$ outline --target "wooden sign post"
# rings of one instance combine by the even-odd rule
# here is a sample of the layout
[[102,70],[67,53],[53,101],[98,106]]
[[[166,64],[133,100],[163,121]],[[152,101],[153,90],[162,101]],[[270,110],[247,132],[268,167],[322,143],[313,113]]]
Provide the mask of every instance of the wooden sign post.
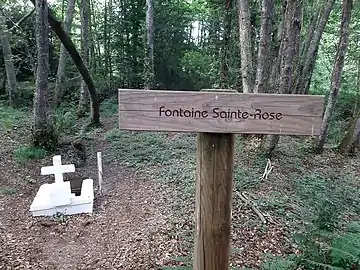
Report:
[[197,145],[196,194],[196,232],[194,252],[194,270],[229,270],[229,264],[231,206],[234,158],[235,133],[297,135],[319,135],[321,124],[324,99],[323,96],[303,95],[249,94],[242,94],[231,91],[209,90],[199,92],[183,91],[167,91],[131,90],[119,89],[119,129],[128,130],[193,132],[198,132]]

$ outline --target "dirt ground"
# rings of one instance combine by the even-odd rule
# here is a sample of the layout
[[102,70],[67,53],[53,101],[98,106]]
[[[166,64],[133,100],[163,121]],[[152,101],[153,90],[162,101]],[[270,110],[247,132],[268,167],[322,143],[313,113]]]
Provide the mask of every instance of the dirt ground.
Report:
[[[187,207],[188,216],[180,216],[169,207],[169,202],[174,203],[172,199],[172,188],[163,186],[157,181],[148,177],[145,172],[122,167],[119,162],[109,162],[104,158],[104,174],[103,195],[96,193],[93,216],[81,215],[71,216],[64,220],[43,217],[37,218],[31,217],[29,207],[40,185],[45,182],[51,182],[53,178],[49,176],[40,176],[40,167],[52,164],[51,157],[36,161],[31,161],[25,165],[19,165],[14,160],[12,151],[22,143],[25,129],[1,137],[0,142],[0,187],[15,189],[11,194],[0,194],[0,269],[161,269],[165,266],[173,266],[183,264],[175,259],[180,256],[191,256],[194,225],[193,213],[195,208],[192,201],[178,207]],[[258,268],[265,252],[279,255],[296,252],[290,243],[288,231],[285,227],[275,222],[264,228],[252,209],[238,204],[233,207],[231,266]],[[76,168],[76,175],[83,178],[90,177],[97,180],[96,163],[96,151],[105,151],[107,143],[103,133],[98,133],[92,142],[86,145],[87,159],[83,167]],[[106,120],[105,130],[116,127],[117,118]],[[65,152],[62,163],[71,163],[71,157],[67,157]],[[260,226],[246,226],[250,222]]]

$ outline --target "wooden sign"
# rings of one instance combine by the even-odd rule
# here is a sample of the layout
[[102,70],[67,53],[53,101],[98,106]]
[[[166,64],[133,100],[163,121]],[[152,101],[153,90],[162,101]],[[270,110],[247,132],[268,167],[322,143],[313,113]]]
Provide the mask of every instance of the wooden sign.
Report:
[[322,118],[324,97],[312,95],[254,94],[210,92],[176,91],[133,90],[119,89],[119,111],[120,129],[128,130],[196,132],[233,133],[264,134],[297,135],[319,135]]

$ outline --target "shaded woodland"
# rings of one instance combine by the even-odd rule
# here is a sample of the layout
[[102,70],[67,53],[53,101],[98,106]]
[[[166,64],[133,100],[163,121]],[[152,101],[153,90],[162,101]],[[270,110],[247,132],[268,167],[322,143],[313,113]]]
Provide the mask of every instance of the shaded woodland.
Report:
[[[288,143],[287,136],[273,135],[239,136],[250,157],[277,160],[299,154],[312,165],[291,165],[296,169],[309,171],[327,168],[326,175],[337,178],[342,172],[336,171],[338,159],[345,159],[351,168],[358,168],[359,162],[358,151],[360,140],[360,3],[356,0],[282,0],[225,0],[156,1],[152,0],[3,0],[0,4],[0,100],[0,114],[5,120],[8,114],[16,115],[25,111],[30,125],[24,136],[31,151],[52,153],[63,146],[64,141],[71,141],[78,132],[88,132],[106,127],[109,117],[116,116],[117,111],[108,108],[117,108],[118,88],[196,91],[203,89],[232,89],[242,93],[261,93],[315,95],[325,95],[324,111],[320,136],[302,138],[300,150],[293,150],[298,141]],[[323,269],[326,264],[343,269],[359,269],[360,225],[352,234],[338,240],[336,248],[339,253],[341,241],[356,240],[358,251],[345,250],[344,256],[336,254],[332,261],[316,243],[309,243],[310,238],[326,238],[323,234],[313,234],[308,238],[299,238],[299,246],[305,247],[301,258],[281,260],[265,269],[296,269],[301,266],[305,269]],[[116,145],[129,159],[126,164],[138,168],[150,160],[155,164],[166,164],[152,147],[168,146],[178,150],[187,147],[186,140],[182,146],[168,145],[160,134],[147,138],[106,132],[107,139],[136,147],[130,149]],[[327,224],[326,219],[335,220],[330,205],[343,204],[325,196],[316,209],[325,209],[324,220],[319,215],[311,224]],[[358,192],[357,172],[351,171],[351,183],[356,186],[347,196],[346,202],[351,199],[349,194]],[[313,181],[326,185],[317,175],[300,183],[311,187]],[[8,130],[3,119],[4,135],[20,132],[12,126]],[[248,171],[238,171],[238,175],[246,179]],[[291,178],[293,171],[280,172]],[[252,184],[241,182],[241,189]],[[140,147],[149,147],[145,152],[139,151]],[[304,196],[316,197],[316,193]],[[354,213],[360,214],[359,208]],[[330,229],[324,225],[325,231]]]

